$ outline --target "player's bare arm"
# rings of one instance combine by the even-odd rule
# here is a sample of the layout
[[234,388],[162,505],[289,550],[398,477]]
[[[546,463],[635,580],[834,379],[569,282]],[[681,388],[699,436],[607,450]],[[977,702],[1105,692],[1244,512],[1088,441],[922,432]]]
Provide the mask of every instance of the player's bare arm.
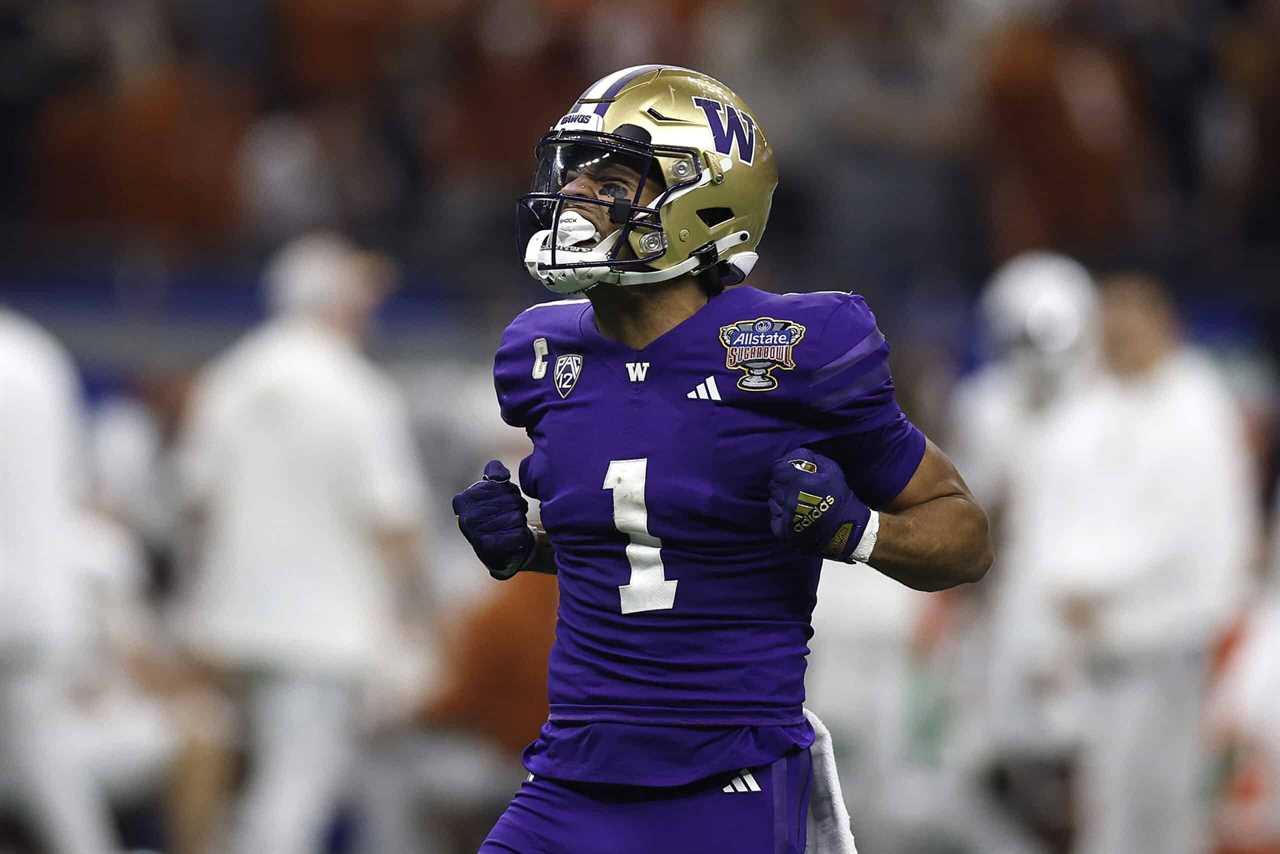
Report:
[[993,562],[993,549],[986,516],[949,458],[930,441],[920,466],[903,491],[880,516],[879,535],[868,562],[872,567],[910,587],[920,590],[935,591],[981,580]]

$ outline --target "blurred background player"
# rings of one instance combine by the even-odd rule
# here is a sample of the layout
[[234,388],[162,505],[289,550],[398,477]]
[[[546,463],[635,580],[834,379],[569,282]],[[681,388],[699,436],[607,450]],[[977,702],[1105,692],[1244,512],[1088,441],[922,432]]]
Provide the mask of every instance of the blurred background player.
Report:
[[1024,553],[1011,553],[1012,566],[1037,577],[1050,604],[1053,621],[1080,673],[1074,724],[1079,742],[1079,767],[1075,790],[1080,816],[1078,852],[1203,852],[1208,832],[1202,789],[1205,753],[1200,731],[1210,647],[1243,602],[1259,532],[1243,426],[1226,386],[1201,354],[1181,344],[1178,320],[1160,284],[1149,276],[1125,275],[1104,280],[1101,304],[1102,376],[1071,399],[1041,428],[1029,469],[1040,481],[1038,498],[1023,505],[1035,522]]
[[980,317],[991,360],[980,370],[957,385],[952,402],[951,449],[972,470],[976,493],[992,508],[999,555],[991,586],[975,601],[955,604],[952,630],[962,630],[966,642],[981,650],[985,663],[966,677],[981,688],[962,698],[977,741],[970,745],[967,772],[992,782],[994,795],[1023,829],[1023,846],[1061,848],[1070,834],[1070,766],[1075,747],[1079,668],[1058,624],[1039,566],[1050,557],[1040,549],[1061,550],[1061,543],[1039,536],[1043,504],[1056,501],[1052,486],[1041,479],[1035,455],[1048,427],[1098,376],[1098,297],[1093,277],[1080,263],[1059,253],[1033,252],[1016,256],[998,269],[979,299]]
[[0,305],[0,753],[11,790],[42,846],[54,854],[112,854],[118,847],[106,801],[72,739],[71,653],[88,632],[91,610],[77,563],[76,543],[87,482],[82,465],[80,391],[74,367],[62,346],[37,325]]
[[319,850],[357,755],[368,683],[401,644],[405,620],[421,621],[425,608],[419,539],[424,491],[403,399],[393,385],[357,349],[389,284],[385,263],[328,234],[301,238],[282,250],[266,273],[274,318],[217,360],[201,377],[183,449],[186,495],[199,521],[198,564],[181,610],[182,631],[190,647],[243,705],[251,770],[235,825],[233,851],[305,854]]

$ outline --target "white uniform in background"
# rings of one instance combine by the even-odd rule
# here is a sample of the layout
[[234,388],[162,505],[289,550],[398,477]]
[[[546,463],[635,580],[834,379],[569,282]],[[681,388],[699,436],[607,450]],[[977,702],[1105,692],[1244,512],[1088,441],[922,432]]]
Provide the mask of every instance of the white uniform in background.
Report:
[[1086,680],[1085,699],[1078,719],[1083,750],[1078,791],[1083,802],[1083,827],[1078,849],[1085,854],[1187,854],[1206,850],[1206,823],[1200,788],[1204,754],[1200,738],[1207,647],[1241,603],[1257,529],[1248,459],[1238,407],[1208,359],[1185,348],[1170,356],[1147,377],[1137,380],[1101,379],[1076,397],[1042,428],[1021,499],[1025,531],[1017,558],[1034,555],[1035,570],[1063,625],[1064,607],[1072,600],[1093,602],[1094,627],[1071,635]]
[[80,757],[65,738],[68,711],[66,655],[87,623],[88,612],[73,560],[73,540],[81,489],[78,384],[73,365],[62,347],[38,326],[0,308],[0,756],[19,800],[48,849],[56,854],[105,854],[114,848],[106,805],[85,771]]
[[1013,258],[998,271],[985,290],[979,307],[993,359],[958,385],[953,396],[946,449],[992,521],[997,563],[978,588],[959,592],[973,601],[973,611],[958,629],[955,660],[943,662],[956,699],[954,703],[958,792],[946,799],[950,836],[965,839],[972,850],[1026,854],[1043,850],[1025,823],[1032,817],[1042,819],[1063,806],[1041,792],[1010,791],[1008,806],[999,808],[987,781],[993,770],[1020,780],[1043,774],[1072,748],[1062,712],[1071,703],[1071,668],[1036,570],[1037,555],[1021,547],[1031,512],[1023,491],[1037,488],[1033,451],[1046,422],[1096,375],[1097,294],[1090,273],[1073,259],[1052,253],[1032,252]]
[[373,533],[379,529],[418,525],[423,506],[420,474],[402,401],[392,383],[350,345],[311,322],[284,320],[252,334],[219,360],[202,379],[184,451],[184,471],[190,494],[208,507],[202,552],[184,631],[198,648],[222,660],[244,665],[286,666],[352,676],[374,665],[385,630],[395,622],[394,593]]
[[75,532],[80,580],[93,599],[92,634],[75,657],[75,702],[73,728],[66,736],[84,758],[89,772],[113,804],[129,808],[159,797],[183,745],[177,713],[166,700],[148,694],[130,675],[125,656],[164,641],[146,600],[147,569],[146,556],[139,539],[128,529],[100,513],[84,512],[77,521]]
[[1028,401],[1031,380],[1012,365],[997,362],[959,386],[954,404],[955,445],[948,449],[977,497],[997,522],[997,564],[984,590],[986,615],[972,626],[987,647],[986,692],[980,707],[989,750],[996,756],[1031,758],[1059,755],[1072,746],[1073,735],[1068,717],[1072,699],[1072,667],[1038,568],[1040,542],[1027,542],[1028,531],[1035,526],[1042,489],[1033,460],[1037,443],[1058,408],[1094,376],[1090,369],[1080,369],[1056,398],[1034,407]]
[[[952,401],[951,426],[954,432],[946,449],[992,521],[997,544],[995,568],[978,590],[962,592],[976,597],[974,609],[961,620],[950,657],[940,661],[951,695],[954,787],[938,799],[937,813],[945,817],[947,835],[987,854],[1039,854],[1045,849],[1023,825],[1017,809],[1001,807],[986,782],[994,768],[1021,775],[1064,758],[1074,746],[1069,712],[1078,696],[1074,669],[1034,565],[1035,555],[1018,547],[1031,510],[1021,493],[1036,482],[1031,458],[1036,439],[1051,413],[1094,375],[1086,353],[1076,353],[1062,371],[1053,394],[1046,399],[1032,400],[1044,388],[1028,365],[999,360],[959,384]],[[1038,797],[1039,807],[1026,803],[1027,792],[1011,793],[1021,809],[1033,808],[1045,815],[1064,805]]]
[[1037,573],[1038,552],[1024,547],[1028,526],[1034,525],[1034,494],[1039,486],[1032,457],[1046,423],[1096,376],[1097,297],[1094,282],[1085,268],[1066,256],[1034,251],[1012,259],[997,272],[981,297],[982,318],[997,358],[958,386],[953,399],[952,434],[947,448],[973,492],[992,517],[997,541],[997,563],[979,592],[987,613],[972,624],[977,644],[986,646],[985,694],[976,728],[984,731],[987,747],[995,758],[1060,756],[1068,738],[1061,719],[1069,680],[1064,668],[1062,644]]
[[161,433],[161,427],[153,414],[143,402],[127,396],[118,396],[101,403],[94,410],[89,427],[89,451],[94,479],[95,503],[106,507],[130,529],[138,534],[146,544],[162,551],[172,551],[180,537],[183,508],[173,454]]
[[393,384],[346,339],[300,313],[286,315],[251,334],[209,368],[201,381],[183,452],[183,468],[190,501],[204,509],[203,540],[193,584],[179,628],[195,651],[250,679],[247,698],[254,772],[248,786],[237,844],[239,854],[304,854],[315,850],[343,788],[357,747],[359,703],[364,682],[398,628],[395,591],[377,544],[377,531],[418,527],[423,507],[423,487],[403,402]]

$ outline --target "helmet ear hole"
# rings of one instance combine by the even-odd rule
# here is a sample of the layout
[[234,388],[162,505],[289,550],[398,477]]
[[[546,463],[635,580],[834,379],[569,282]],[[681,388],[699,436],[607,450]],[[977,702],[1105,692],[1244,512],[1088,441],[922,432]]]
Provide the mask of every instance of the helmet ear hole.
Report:
[[731,209],[724,207],[714,207],[710,208],[704,208],[697,211],[698,216],[708,228],[713,228],[733,218],[734,214]]

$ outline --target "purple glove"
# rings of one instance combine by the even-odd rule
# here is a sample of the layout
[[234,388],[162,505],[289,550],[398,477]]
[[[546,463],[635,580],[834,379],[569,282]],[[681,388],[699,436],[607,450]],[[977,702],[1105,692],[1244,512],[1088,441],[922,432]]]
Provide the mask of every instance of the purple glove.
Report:
[[773,465],[769,490],[770,495],[771,529],[776,537],[802,551],[831,559],[850,563],[871,518],[871,510],[848,487],[843,472],[835,461],[802,447],[784,456]]
[[485,466],[483,478],[453,497],[452,504],[461,531],[481,561],[496,580],[507,580],[523,568],[535,550],[535,538],[528,526],[526,516],[528,505],[517,486],[510,481],[510,473],[500,461],[492,460]]

